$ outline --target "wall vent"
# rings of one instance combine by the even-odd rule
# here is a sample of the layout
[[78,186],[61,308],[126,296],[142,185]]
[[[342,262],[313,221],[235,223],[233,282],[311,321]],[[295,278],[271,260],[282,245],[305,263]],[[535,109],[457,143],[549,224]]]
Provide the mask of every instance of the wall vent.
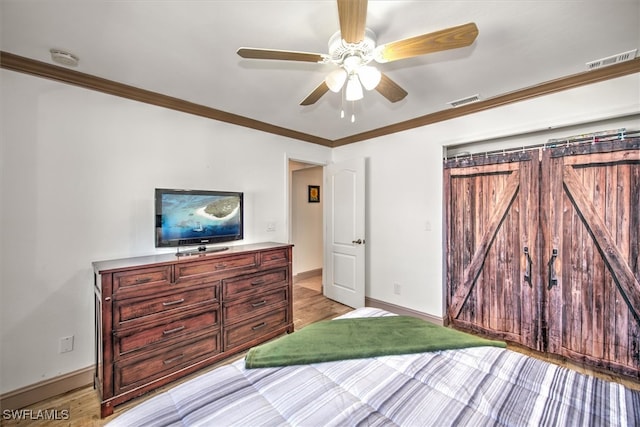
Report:
[[618,54],[586,63],[587,70],[592,70],[611,65],[618,63],[632,60],[636,57],[637,49],[636,49]]
[[463,105],[479,101],[481,100],[479,93],[468,97],[448,102],[449,105],[453,107],[457,107]]

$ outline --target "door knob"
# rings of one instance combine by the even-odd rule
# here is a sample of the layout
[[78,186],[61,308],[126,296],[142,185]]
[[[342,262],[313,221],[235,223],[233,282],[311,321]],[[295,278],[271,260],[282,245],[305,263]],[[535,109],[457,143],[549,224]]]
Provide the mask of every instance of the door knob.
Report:
[[355,244],[363,244],[366,242],[362,239],[356,239],[358,240],[353,240],[352,243]]

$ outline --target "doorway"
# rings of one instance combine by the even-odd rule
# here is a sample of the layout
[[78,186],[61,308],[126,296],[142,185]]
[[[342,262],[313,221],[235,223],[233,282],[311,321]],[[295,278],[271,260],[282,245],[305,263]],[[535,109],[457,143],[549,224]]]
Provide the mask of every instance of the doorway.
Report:
[[287,157],[289,225],[289,242],[294,245],[292,273],[294,282],[318,275],[322,275],[322,291],[325,296],[346,305],[357,308],[365,305],[365,170],[365,159],[353,159],[327,165],[321,165]]
[[316,276],[322,275],[324,242],[323,223],[323,166],[302,161],[289,159],[288,163],[289,177],[289,242],[294,245],[294,251],[292,271],[294,280],[298,280]]

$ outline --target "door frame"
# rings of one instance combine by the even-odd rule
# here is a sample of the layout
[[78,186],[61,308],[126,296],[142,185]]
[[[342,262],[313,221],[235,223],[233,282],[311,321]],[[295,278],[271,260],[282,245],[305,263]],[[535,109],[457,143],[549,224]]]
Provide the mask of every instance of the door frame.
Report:
[[[293,234],[292,227],[293,210],[292,199],[292,171],[290,167],[290,162],[293,161],[323,168],[323,178],[325,174],[326,167],[329,161],[319,161],[316,159],[312,159],[302,155],[293,154],[285,152],[284,164],[285,176],[285,222],[287,243],[292,243],[291,239]],[[322,215],[323,219],[323,228],[325,219],[324,217],[325,213],[323,209]],[[325,244],[323,240],[323,255],[324,253],[324,246]],[[324,227],[323,229],[322,235],[324,239]]]

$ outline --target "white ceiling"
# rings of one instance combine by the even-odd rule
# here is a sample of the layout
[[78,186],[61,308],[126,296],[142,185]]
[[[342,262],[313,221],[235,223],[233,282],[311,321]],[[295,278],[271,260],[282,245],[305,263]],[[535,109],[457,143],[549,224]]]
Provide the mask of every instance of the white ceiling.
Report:
[[586,71],[585,62],[640,48],[640,0],[545,0],[445,1],[423,0],[369,1],[367,24],[377,35],[380,44],[471,22],[478,24],[479,36],[470,47],[430,54],[380,65],[380,70],[410,93],[404,100],[392,104],[375,91],[365,93],[365,98],[355,104],[356,122],[340,119],[341,95],[328,92],[314,105],[302,108],[299,104],[335,66],[298,62],[242,59],[235,53],[239,46],[326,53],[328,39],[339,27],[336,2],[332,0],[227,1],[211,0],[0,0],[1,28],[0,46],[3,51],[50,63],[49,48],[71,51],[80,58],[78,71],[319,137],[334,140],[418,117],[449,108],[447,102],[477,94],[485,99],[551,80]]

